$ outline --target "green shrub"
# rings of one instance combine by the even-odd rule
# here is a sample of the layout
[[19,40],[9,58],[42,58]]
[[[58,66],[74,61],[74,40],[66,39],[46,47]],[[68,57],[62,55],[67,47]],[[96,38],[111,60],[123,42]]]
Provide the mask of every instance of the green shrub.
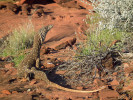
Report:
[[[102,24],[100,23],[105,22],[104,18],[100,17],[101,16],[97,13],[93,13],[93,14],[87,16],[86,23],[89,24],[89,28],[86,32],[87,38],[86,43],[83,44],[81,43],[79,50],[80,53],[78,54],[79,56],[83,55],[81,56],[90,55],[99,55],[101,53],[109,52],[113,50],[121,51],[121,48],[122,50],[124,44],[127,40],[127,38],[133,33],[125,31],[124,31],[117,28],[109,29],[100,25]],[[111,44],[115,41],[120,41],[114,45]]]
[[119,50],[121,49],[124,42],[125,34],[128,32],[121,32],[114,29],[114,30],[105,29],[97,32],[90,33],[88,34],[87,43],[83,46],[81,52],[82,50],[81,54],[84,55],[91,55],[91,53],[99,54],[100,52],[104,52],[102,53],[109,51],[115,47],[113,46],[116,46],[116,44],[114,45],[110,45],[115,41],[120,41],[118,45],[117,43],[117,48],[115,49]]
[[16,29],[12,31],[12,33],[7,39],[4,44],[4,45],[7,47],[3,50],[10,49],[12,54],[12,52],[18,52],[19,50],[23,50],[28,48],[32,46],[33,43],[34,33],[35,35],[34,28],[31,22],[25,24],[21,26],[20,26]]
[[25,54],[20,54],[16,57],[14,57],[13,62],[15,63],[15,67],[17,67],[24,58],[25,56]]
[[[13,30],[11,34],[7,37],[2,46],[2,49],[0,55],[3,56],[13,56],[14,58],[13,62],[14,61],[15,63],[19,63],[16,61],[20,61],[20,58],[21,60],[24,56],[24,51],[23,53],[24,49],[26,49],[32,47],[34,38],[34,35],[35,33],[33,24],[30,22],[27,23],[20,26],[16,29]],[[19,60],[16,60],[17,59]]]

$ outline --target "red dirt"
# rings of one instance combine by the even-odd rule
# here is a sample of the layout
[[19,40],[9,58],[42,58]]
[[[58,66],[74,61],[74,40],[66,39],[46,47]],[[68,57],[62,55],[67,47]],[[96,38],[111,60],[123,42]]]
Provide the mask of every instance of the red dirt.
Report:
[[[83,34],[83,31],[87,29],[87,28],[83,20],[85,19],[87,14],[89,14],[88,9],[92,9],[92,6],[87,6],[80,2],[79,1],[77,5],[72,5],[73,4],[72,2],[64,4],[65,8],[55,3],[47,4],[43,5],[39,4],[33,4],[33,7],[38,6],[42,6],[44,11],[44,15],[38,16],[38,14],[37,13],[33,14],[31,18],[30,19],[34,25],[36,31],[44,25],[53,24],[54,26],[49,32],[46,37],[46,39],[43,45],[42,44],[41,54],[41,58],[43,66],[42,67],[49,69],[55,67],[55,66],[52,62],[60,62],[70,60],[74,54],[74,50],[77,50],[75,43],[79,43],[77,42],[82,41],[87,37]],[[3,62],[3,60],[8,59],[6,58],[1,58],[0,61],[0,100],[118,100],[118,98],[123,98],[123,100],[127,100],[127,96],[123,94],[121,96],[118,92],[116,87],[120,85],[123,81],[117,81],[116,77],[119,73],[120,72],[115,72],[112,77],[112,81],[108,82],[106,82],[106,80],[95,79],[93,84],[89,85],[91,86],[87,86],[86,90],[92,90],[104,85],[107,85],[106,89],[100,91],[95,93],[73,93],[60,90],[53,88],[47,88],[45,82],[38,80],[34,80],[28,81],[25,79],[17,79],[16,76],[17,73],[16,68],[14,68],[12,63]],[[3,9],[1,10],[0,11],[0,38],[1,38],[11,33],[12,30],[25,23],[29,21],[29,18],[25,12],[20,12],[16,14],[9,10],[11,9]],[[128,82],[133,72],[131,70],[133,66],[133,61],[129,62],[129,66],[121,65],[125,67],[125,71],[127,76],[127,80]],[[107,63],[105,63],[105,66],[110,70],[113,68],[112,61],[111,57],[107,59],[109,59]],[[131,82],[127,83],[126,82],[126,86],[123,89],[128,91],[129,90],[133,89]],[[70,86],[72,87],[81,90],[85,87],[82,86]],[[59,71],[55,73],[59,75],[66,73],[63,71]],[[81,5],[87,9],[78,9],[79,5]],[[68,5],[71,5],[71,7],[68,8]],[[44,53],[49,52],[48,55]],[[76,8],[71,8],[72,6],[75,7]],[[48,51],[46,51],[46,48],[48,48]],[[95,84],[95,87],[91,87],[94,86]],[[55,64],[58,65],[58,63]],[[122,89],[119,90],[122,91]]]

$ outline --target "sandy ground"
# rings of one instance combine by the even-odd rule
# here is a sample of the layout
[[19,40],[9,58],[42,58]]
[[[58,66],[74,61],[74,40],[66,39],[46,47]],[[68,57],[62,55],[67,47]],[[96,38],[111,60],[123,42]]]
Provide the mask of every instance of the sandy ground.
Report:
[[[11,34],[11,31],[26,23],[31,21],[34,26],[36,33],[42,26],[51,24],[55,26],[49,31],[49,32],[46,37],[46,39],[42,46],[41,53],[41,58],[43,66],[48,69],[54,68],[57,64],[56,65],[52,64],[49,65],[47,62],[52,61],[52,60],[61,62],[64,61],[71,59],[77,49],[76,45],[74,45],[79,43],[79,41],[83,41],[87,37],[82,33],[87,29],[87,25],[85,24],[84,19],[85,19],[87,14],[90,14],[87,9],[92,9],[92,6],[86,7],[84,4],[85,9],[79,9],[79,7],[78,3],[76,6],[71,3],[63,4],[66,6],[71,5],[71,7],[63,7],[55,3],[52,3],[48,4],[33,4],[33,8],[37,6],[39,6],[43,9],[43,13],[38,10],[31,16],[27,16],[27,12],[25,11],[21,11],[16,14],[13,13],[10,9],[6,9],[6,8],[0,10],[0,38],[2,38],[9,34]],[[119,100],[128,100],[132,98],[129,94],[121,92],[119,91],[128,91],[133,89],[133,83],[132,79],[129,83],[130,84],[125,84],[125,83],[116,79],[118,74],[121,72],[114,72],[112,78],[110,82],[106,80],[99,79],[95,79],[93,83],[93,86],[92,84],[87,86],[86,90],[93,90],[98,88],[104,85],[106,88],[98,92],[90,93],[76,93],[68,92],[56,89],[51,87],[49,88],[47,87],[44,81],[34,79],[30,81],[29,81],[25,79],[17,79],[16,76],[17,72],[15,67],[14,69],[14,64],[10,62],[5,62],[4,60],[8,58],[0,58],[0,100],[118,100],[119,98],[123,98]],[[126,62],[120,66],[124,66],[124,70],[125,74],[123,75],[127,76],[127,81],[131,78],[133,67],[133,61],[131,60],[130,62]],[[64,73],[60,71],[55,74],[48,74],[49,79],[53,80],[53,82],[55,82],[61,85],[58,80],[62,81],[61,80],[59,76]],[[65,86],[66,88],[73,87],[74,89],[78,89],[81,90],[85,88],[82,86],[67,86],[67,84],[65,84],[61,86]],[[122,89],[117,89],[118,87],[116,86],[121,86],[123,83],[125,87]],[[50,48],[50,52],[46,54],[46,48]],[[57,80],[52,76],[55,76],[53,75],[58,76]],[[109,60],[109,64],[111,62],[113,60]],[[82,2],[80,5],[83,5]],[[32,10],[34,11],[34,9],[31,9]]]

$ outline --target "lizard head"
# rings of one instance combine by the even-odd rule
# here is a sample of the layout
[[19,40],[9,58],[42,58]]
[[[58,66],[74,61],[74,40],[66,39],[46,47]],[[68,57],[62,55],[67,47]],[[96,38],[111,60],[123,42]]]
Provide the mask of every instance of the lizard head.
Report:
[[47,33],[53,26],[54,25],[49,25],[42,27],[39,31],[39,32],[41,36],[41,42],[44,41]]

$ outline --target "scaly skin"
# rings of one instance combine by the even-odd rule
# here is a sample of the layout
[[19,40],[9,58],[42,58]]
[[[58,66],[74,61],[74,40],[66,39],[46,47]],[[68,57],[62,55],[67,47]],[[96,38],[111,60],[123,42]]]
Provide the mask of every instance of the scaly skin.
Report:
[[22,78],[20,77],[26,77],[27,74],[30,68],[31,69],[33,67],[39,68],[40,53],[40,50],[42,43],[44,40],[48,31],[54,26],[50,25],[47,25],[49,26],[43,27],[41,28],[37,34],[35,34],[34,39],[33,47],[31,52],[27,55],[19,65],[17,69],[18,73],[18,77]]
[[39,68],[40,51],[41,45],[44,40],[47,33],[52,27],[52,25],[51,25],[44,27],[40,29],[40,30],[34,37],[34,42],[32,50],[29,55],[28,54],[20,64],[18,67],[18,77],[27,77],[29,73],[30,75],[31,73],[33,74],[35,79],[39,79],[45,81],[47,85],[47,86],[52,87],[53,87],[66,91],[73,92],[86,93],[90,93],[99,91],[105,88],[105,86],[102,87],[98,89],[90,91],[86,91],[78,90],[70,89],[63,87],[48,80],[47,76],[46,75],[43,71],[38,70],[35,68]]

